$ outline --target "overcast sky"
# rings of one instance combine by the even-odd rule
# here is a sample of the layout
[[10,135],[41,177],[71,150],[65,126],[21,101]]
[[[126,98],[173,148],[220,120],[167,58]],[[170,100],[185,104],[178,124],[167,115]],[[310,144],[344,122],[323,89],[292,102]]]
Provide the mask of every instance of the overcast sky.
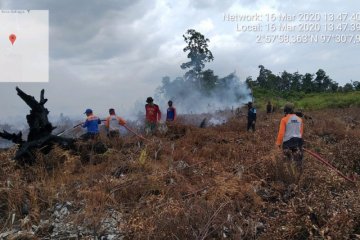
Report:
[[[15,85],[38,98],[41,89],[45,87],[45,95],[49,100],[46,106],[54,117],[62,112],[66,115],[82,117],[85,108],[91,107],[99,116],[105,116],[109,107],[115,107],[120,115],[128,117],[136,100],[145,105],[145,98],[153,95],[154,91],[160,84],[163,76],[177,77],[183,75],[184,71],[178,66],[186,60],[186,55],[182,50],[185,45],[182,36],[189,28],[195,29],[211,40],[209,46],[215,59],[208,67],[221,77],[235,71],[242,81],[248,76],[258,77],[258,65],[263,65],[277,74],[282,71],[305,73],[314,73],[321,67],[331,78],[342,85],[351,80],[358,80],[360,70],[358,60],[360,43],[327,43],[287,44],[278,42],[266,44],[256,42],[256,35],[269,34],[264,31],[253,33],[237,31],[237,23],[241,26],[256,25],[256,22],[237,22],[224,21],[224,15],[259,14],[264,15],[270,13],[282,14],[317,13],[346,13],[350,15],[359,11],[360,1],[314,0],[295,1],[275,0],[218,0],[112,0],[61,0],[2,0],[0,4],[1,9],[40,9],[49,10],[50,50],[50,83],[0,83],[1,121],[12,119],[17,116],[25,118],[24,113],[28,113],[28,107],[16,96]],[[356,36],[360,34],[360,30],[348,30],[343,34]]]

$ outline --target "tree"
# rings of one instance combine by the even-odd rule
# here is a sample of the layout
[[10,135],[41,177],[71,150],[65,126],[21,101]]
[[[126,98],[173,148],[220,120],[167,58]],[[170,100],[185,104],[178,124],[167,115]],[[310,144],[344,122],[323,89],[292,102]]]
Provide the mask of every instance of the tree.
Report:
[[301,90],[301,80],[303,76],[297,72],[296,72],[292,75],[291,84],[291,89],[292,91],[296,91],[296,92]]
[[271,89],[279,91],[280,89],[281,77],[277,76],[270,71],[270,73],[267,77],[267,83],[266,85],[268,89]]
[[208,43],[210,40],[206,38],[202,34],[198,32],[193,29],[189,29],[183,37],[187,45],[183,50],[185,52],[189,52],[187,56],[191,61],[181,64],[181,69],[191,69],[185,73],[185,79],[191,79],[198,83],[200,90],[202,86],[201,82],[202,76],[202,70],[205,66],[205,63],[208,62],[213,61],[214,58],[211,52],[208,48]]
[[354,86],[350,83],[346,83],[343,88],[344,93],[345,92],[349,92],[354,90],[353,87]]
[[325,78],[326,74],[324,70],[320,69],[316,72],[315,76],[316,74],[315,80],[314,78],[314,83],[315,91],[318,92],[322,92],[323,90],[323,79]]
[[331,91],[332,84],[332,80],[327,76],[325,71],[323,69],[319,69],[316,73],[316,77],[314,80],[315,85],[315,89],[318,93],[319,92]]
[[291,86],[291,83],[293,76],[292,74],[285,71],[281,74],[281,82],[279,88],[280,86],[280,91],[289,91]]
[[257,66],[260,68],[259,73],[259,75],[256,80],[259,86],[263,88],[269,87],[267,86],[268,80],[268,76],[273,73],[262,65]]
[[331,80],[328,76],[325,76],[323,80],[323,91],[331,91],[332,82],[332,78]]
[[214,75],[214,74],[213,70],[209,69],[202,73],[202,78],[203,88],[205,93],[208,94],[215,88],[218,81],[218,76]]
[[273,90],[279,90],[279,86],[281,79],[280,79],[275,75],[273,74],[271,70],[266,69],[263,65],[262,65],[257,66],[260,68],[259,73],[259,75],[256,80],[258,86],[262,87],[260,88],[265,88]]
[[332,81],[330,85],[330,88],[332,92],[334,92],[338,91],[338,87],[339,87],[337,82]]
[[302,84],[301,88],[305,93],[309,93],[314,91],[313,80],[313,74],[307,73],[302,77]]
[[353,84],[353,86],[356,91],[360,91],[360,82],[358,81],[354,81]]
[[257,86],[257,82],[252,79],[252,76],[248,76],[245,81],[245,82],[249,88],[254,88],[252,87]]

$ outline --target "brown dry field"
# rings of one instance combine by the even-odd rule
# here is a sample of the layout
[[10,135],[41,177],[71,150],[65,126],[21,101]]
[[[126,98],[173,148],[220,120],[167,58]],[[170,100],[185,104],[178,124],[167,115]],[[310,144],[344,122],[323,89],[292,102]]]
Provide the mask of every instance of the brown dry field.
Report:
[[[46,219],[56,203],[71,202],[76,210],[68,216],[68,220],[100,232],[99,223],[111,209],[122,214],[122,221],[118,227],[127,239],[360,239],[360,197],[359,179],[355,184],[345,180],[307,154],[304,155],[304,171],[298,183],[291,178],[280,160],[279,153],[275,148],[275,141],[281,114],[277,113],[270,116],[259,113],[255,133],[246,131],[246,117],[231,117],[226,124],[204,128],[182,124],[185,120],[169,126],[167,134],[150,137],[148,142],[140,142],[134,135],[113,143],[103,136],[103,140],[111,148],[104,154],[92,155],[86,160],[79,155],[55,148],[47,155],[38,154],[38,163],[33,166],[19,167],[11,159],[17,147],[0,152],[0,232],[8,228],[11,214],[16,213],[15,223],[25,230],[42,219]],[[313,120],[305,120],[304,137],[306,142],[305,147],[318,153],[347,175],[360,174],[360,108],[330,109],[305,113]],[[25,200],[29,203],[29,222],[21,225],[21,207]],[[39,239],[48,234],[43,232]]]

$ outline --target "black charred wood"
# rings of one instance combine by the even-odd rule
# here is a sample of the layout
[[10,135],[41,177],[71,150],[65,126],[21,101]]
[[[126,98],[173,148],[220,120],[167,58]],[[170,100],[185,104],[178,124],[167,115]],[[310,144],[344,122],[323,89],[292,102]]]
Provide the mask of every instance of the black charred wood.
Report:
[[11,141],[17,144],[19,144],[19,148],[14,157],[20,163],[25,164],[23,163],[31,164],[36,161],[35,152],[36,150],[40,150],[42,153],[46,153],[51,150],[51,149],[55,143],[62,147],[66,149],[70,149],[74,148],[74,139],[57,136],[51,134],[54,129],[55,129],[49,121],[48,118],[49,111],[44,106],[47,101],[44,97],[44,88],[40,94],[40,101],[38,102],[34,97],[23,92],[20,88],[16,87],[16,90],[19,97],[31,108],[30,113],[26,117],[29,128],[30,129],[27,141],[22,140],[22,134],[20,131],[18,134],[10,133],[6,131],[0,132],[0,137]]
[[27,120],[30,130],[28,137],[28,141],[33,141],[41,138],[51,134],[52,130],[55,129],[49,121],[48,118],[49,111],[43,105],[48,101],[44,97],[44,89],[41,90],[40,101],[36,101],[34,97],[27,94],[23,92],[20,88],[16,87],[17,94],[31,109],[30,114],[26,116]]
[[4,130],[3,132],[0,132],[0,137],[11,141],[17,144],[21,144],[25,142],[24,141],[22,138],[22,132],[17,133],[19,134],[12,133],[12,134]]

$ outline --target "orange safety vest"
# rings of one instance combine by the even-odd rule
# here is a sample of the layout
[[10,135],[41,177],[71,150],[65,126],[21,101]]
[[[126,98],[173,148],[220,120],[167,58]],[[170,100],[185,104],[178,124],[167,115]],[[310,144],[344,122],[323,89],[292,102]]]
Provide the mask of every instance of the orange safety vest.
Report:
[[295,115],[297,114],[287,114],[286,116],[281,119],[279,130],[277,138],[276,145],[280,146],[281,145],[292,138],[302,138],[303,132],[303,123],[302,119],[297,116]]

